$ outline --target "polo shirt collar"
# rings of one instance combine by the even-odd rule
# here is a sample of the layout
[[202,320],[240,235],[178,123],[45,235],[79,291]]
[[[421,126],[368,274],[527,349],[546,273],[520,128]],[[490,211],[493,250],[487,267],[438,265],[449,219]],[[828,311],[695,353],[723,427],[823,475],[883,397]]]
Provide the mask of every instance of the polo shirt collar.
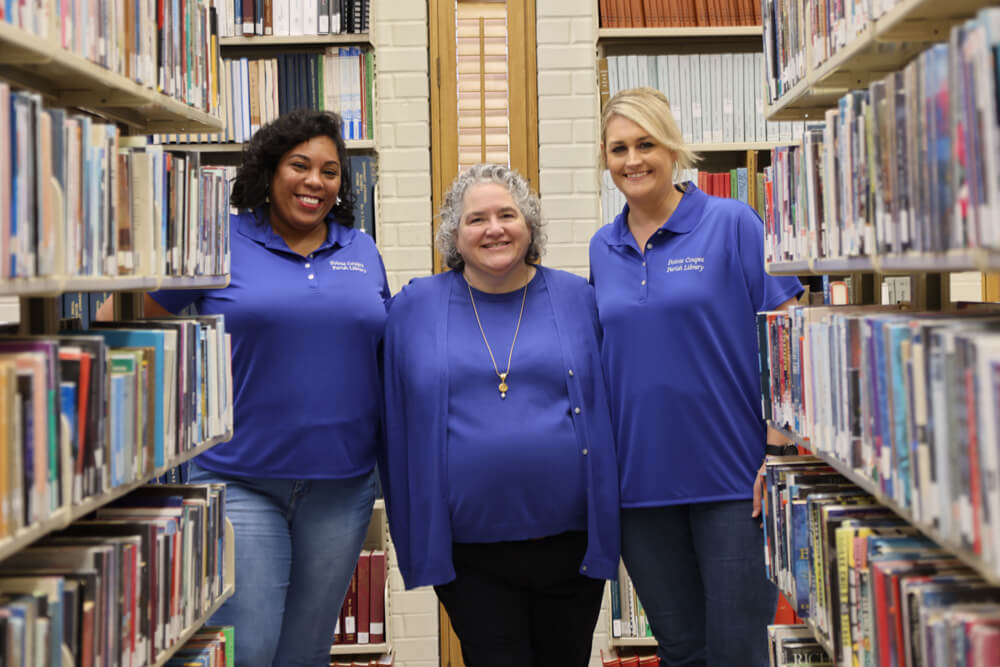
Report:
[[[701,219],[703,211],[709,197],[692,182],[688,181],[680,203],[670,217],[660,228],[678,234],[686,234],[693,230]],[[634,239],[627,225],[628,203],[613,221],[612,245],[634,245]]]
[[[255,211],[244,211],[239,213],[236,220],[239,233],[269,249],[287,252],[291,252],[286,242],[280,235],[276,233],[268,222],[259,222],[258,215],[263,219],[264,213],[262,208]],[[333,216],[329,215],[326,219],[327,225],[327,237],[317,250],[318,251],[334,247],[344,247],[350,244],[353,239],[352,230],[338,223]]]

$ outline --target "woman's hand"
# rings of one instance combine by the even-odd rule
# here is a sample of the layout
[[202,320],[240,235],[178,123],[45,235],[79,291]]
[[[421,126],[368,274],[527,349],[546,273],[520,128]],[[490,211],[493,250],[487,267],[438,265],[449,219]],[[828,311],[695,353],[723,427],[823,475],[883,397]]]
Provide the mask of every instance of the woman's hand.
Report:
[[764,483],[765,485],[764,475],[766,471],[766,461],[761,466],[756,475],[754,483],[753,498],[753,509],[752,518],[760,517],[762,512],[762,502],[764,491]]

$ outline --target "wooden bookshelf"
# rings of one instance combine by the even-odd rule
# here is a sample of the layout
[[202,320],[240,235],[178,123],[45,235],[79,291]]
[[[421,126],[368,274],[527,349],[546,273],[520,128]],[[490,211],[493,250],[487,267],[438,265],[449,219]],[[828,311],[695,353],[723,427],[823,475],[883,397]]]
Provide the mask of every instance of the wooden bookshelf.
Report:
[[83,499],[82,503],[60,507],[49,517],[24,528],[14,535],[0,540],[0,560],[4,559],[50,533],[66,528],[73,522],[82,518],[104,505],[133,491],[145,484],[150,480],[165,474],[168,470],[206,451],[217,444],[230,440],[233,434],[229,433],[209,440],[182,454],[163,466],[137,480],[113,488],[104,493]]
[[697,39],[712,38],[718,39],[735,38],[762,37],[762,26],[712,26],[710,27],[664,27],[642,28],[600,28],[597,35],[599,43],[611,41],[627,41],[631,42],[644,40],[685,39],[693,38]]
[[220,119],[174,98],[141,85],[123,75],[114,73],[70,51],[58,47],[53,39],[43,39],[0,20],[0,77],[16,85],[42,93],[47,102],[55,106],[84,108],[135,128],[150,132],[216,132],[223,126]]
[[296,47],[365,45],[369,47],[372,43],[369,33],[340,33],[336,34],[314,35],[226,37],[220,38],[220,47]]
[[826,452],[816,450],[810,440],[801,437],[795,432],[771,423],[770,425],[813,453],[854,484],[875,498],[909,524],[975,571],[986,581],[993,585],[1000,585],[1000,574],[996,571],[978,555],[942,535],[936,528],[924,522],[918,521],[910,511],[885,494],[876,483],[859,471],[852,468],[846,463]]

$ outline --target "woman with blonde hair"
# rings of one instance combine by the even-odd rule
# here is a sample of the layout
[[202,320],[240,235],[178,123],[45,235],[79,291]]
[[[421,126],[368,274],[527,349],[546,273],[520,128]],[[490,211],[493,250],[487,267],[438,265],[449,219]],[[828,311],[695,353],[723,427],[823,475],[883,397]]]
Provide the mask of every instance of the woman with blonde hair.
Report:
[[691,183],[674,184],[676,170],[693,166],[697,158],[684,143],[667,99],[655,89],[639,88],[620,91],[605,107],[601,122],[602,158],[627,203],[614,222],[599,229],[590,243],[590,267],[603,334],[602,358],[609,385],[621,483],[622,556],[659,644],[659,655],[665,665],[764,666],[767,661],[765,627],[773,619],[777,592],[765,576],[759,511],[760,471],[768,446],[785,442],[777,433],[769,434],[761,415],[755,313],[790,305],[802,290],[796,278],[775,278],[764,273],[763,224],[752,208],[738,201],[708,196]]

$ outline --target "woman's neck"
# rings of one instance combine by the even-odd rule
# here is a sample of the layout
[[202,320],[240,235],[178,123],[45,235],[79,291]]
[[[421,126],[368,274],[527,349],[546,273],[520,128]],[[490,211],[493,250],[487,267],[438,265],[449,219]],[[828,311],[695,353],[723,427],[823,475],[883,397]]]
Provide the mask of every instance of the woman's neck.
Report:
[[636,200],[628,200],[629,210],[628,221],[629,227],[642,229],[659,227],[670,218],[684,195],[672,185],[663,196]]
[[522,263],[507,273],[500,275],[473,269],[467,264],[462,272],[467,283],[473,288],[481,292],[497,294],[512,292],[521,288],[530,282],[536,272],[535,266],[527,263]]
[[322,245],[328,234],[328,223],[324,221],[313,227],[304,230],[295,228],[276,220],[272,216],[270,223],[273,230],[283,239],[290,250],[305,257],[313,252]]

